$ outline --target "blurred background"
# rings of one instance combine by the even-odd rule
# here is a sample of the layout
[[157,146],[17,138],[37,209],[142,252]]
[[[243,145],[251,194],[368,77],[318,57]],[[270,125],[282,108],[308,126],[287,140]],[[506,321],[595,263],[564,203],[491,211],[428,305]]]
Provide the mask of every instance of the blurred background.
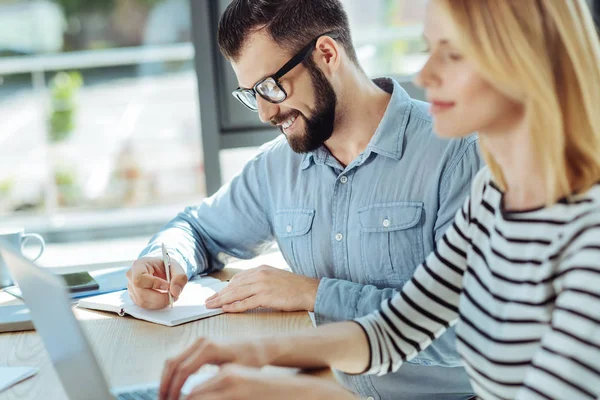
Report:
[[[186,205],[197,204],[236,174],[262,143],[276,136],[278,132],[261,125],[256,115],[244,109],[229,93],[238,85],[230,67],[217,51],[214,35],[220,14],[228,4],[228,0],[0,0],[0,228],[17,227],[41,233],[49,243],[64,244],[112,241],[130,244],[127,255],[140,250],[148,237]],[[423,94],[409,83],[412,76],[424,63],[422,34],[425,0],[343,0],[349,16],[360,62],[370,76],[395,76],[413,96],[419,97]]]

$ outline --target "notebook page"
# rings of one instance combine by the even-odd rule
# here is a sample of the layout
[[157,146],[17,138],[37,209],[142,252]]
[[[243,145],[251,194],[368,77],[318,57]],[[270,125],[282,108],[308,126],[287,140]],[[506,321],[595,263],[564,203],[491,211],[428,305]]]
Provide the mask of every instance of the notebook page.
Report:
[[205,305],[206,299],[226,286],[228,282],[222,282],[218,283],[212,282],[211,286],[203,286],[200,281],[190,281],[185,287],[177,302],[173,303],[173,308],[168,307],[160,310],[148,310],[132,304],[125,308],[126,313],[137,318],[168,326],[173,326],[214,315],[223,313],[222,309],[207,309]]
[[198,275],[194,277],[189,281],[192,282],[198,283],[201,285],[205,287],[209,287],[217,285],[218,286],[222,284],[222,281],[218,279],[208,276],[198,276]]

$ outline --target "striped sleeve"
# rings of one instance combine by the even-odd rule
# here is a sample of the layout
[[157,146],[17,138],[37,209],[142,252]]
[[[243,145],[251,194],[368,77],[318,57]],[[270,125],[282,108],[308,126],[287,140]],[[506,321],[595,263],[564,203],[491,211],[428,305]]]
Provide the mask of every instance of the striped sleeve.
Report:
[[397,370],[403,362],[414,357],[440,336],[457,321],[459,297],[462,289],[462,280],[466,265],[466,252],[469,244],[468,229],[470,218],[470,198],[456,214],[454,222],[438,243],[437,247],[417,269],[411,280],[393,298],[382,301],[380,310],[356,320],[363,328],[367,334],[371,350],[370,365],[365,373],[383,375]]
[[595,399],[600,397],[600,218],[575,232],[567,248],[563,250],[559,268],[554,281],[554,285],[557,295],[550,328],[542,337],[540,347],[534,355],[525,375],[523,385],[517,393],[516,399]]

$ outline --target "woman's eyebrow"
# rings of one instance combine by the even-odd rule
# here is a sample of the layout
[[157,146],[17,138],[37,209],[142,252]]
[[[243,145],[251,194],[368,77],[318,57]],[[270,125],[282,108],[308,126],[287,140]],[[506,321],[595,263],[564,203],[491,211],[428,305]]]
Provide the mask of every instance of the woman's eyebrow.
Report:
[[[438,40],[438,44],[441,45],[449,45],[450,43],[449,39],[445,38],[443,38]],[[423,34],[422,35],[422,39],[428,44],[431,42],[425,33]]]

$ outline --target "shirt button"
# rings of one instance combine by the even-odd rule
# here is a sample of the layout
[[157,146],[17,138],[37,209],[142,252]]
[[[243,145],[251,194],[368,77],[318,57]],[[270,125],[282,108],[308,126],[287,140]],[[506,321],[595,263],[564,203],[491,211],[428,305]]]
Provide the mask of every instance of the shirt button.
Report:
[[374,400],[374,397],[373,396],[369,396],[365,399],[368,400]]
[[384,227],[389,227],[390,225],[390,220],[386,218],[387,219],[384,219],[382,223]]
[[337,233],[335,236],[336,241],[342,241],[343,237],[344,236],[340,233]]
[[293,232],[292,231],[292,226],[290,225],[289,224],[286,228],[287,233]]
[[343,184],[346,184],[348,180],[347,176],[343,176],[340,178],[340,182]]

